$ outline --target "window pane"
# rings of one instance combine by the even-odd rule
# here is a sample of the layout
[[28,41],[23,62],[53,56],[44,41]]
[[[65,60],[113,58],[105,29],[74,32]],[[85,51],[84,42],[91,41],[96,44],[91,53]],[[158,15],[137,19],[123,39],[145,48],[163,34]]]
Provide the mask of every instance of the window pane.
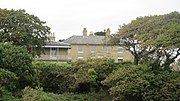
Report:
[[91,48],[91,52],[96,52],[96,46],[92,46]]
[[107,46],[103,46],[103,51],[107,52],[108,50]]
[[57,48],[51,48],[50,53],[51,58],[52,57],[56,57],[57,53]]
[[124,48],[122,47],[118,47],[118,53],[123,53],[124,52]]
[[83,47],[82,46],[78,46],[78,53],[83,53]]

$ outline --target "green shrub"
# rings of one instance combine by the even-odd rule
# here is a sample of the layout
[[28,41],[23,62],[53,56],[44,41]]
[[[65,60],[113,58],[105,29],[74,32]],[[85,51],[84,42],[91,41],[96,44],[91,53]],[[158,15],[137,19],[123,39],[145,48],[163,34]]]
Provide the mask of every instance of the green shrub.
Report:
[[41,89],[43,88],[39,88],[33,89],[29,87],[26,87],[23,92],[23,100],[26,101],[109,101],[111,100],[111,96],[107,96],[107,93],[102,92],[100,93],[96,93],[80,94],[68,93],[58,94],[50,93],[46,93]]
[[15,97],[15,95],[14,97],[12,93],[7,90],[3,87],[0,87],[0,101],[22,101],[22,99],[18,98]]
[[122,67],[118,69],[109,75],[102,83],[107,86],[110,87],[109,90],[110,94],[114,97],[114,100],[119,101],[119,100],[124,101],[167,101],[165,100],[171,101],[175,101],[179,100],[180,96],[180,88],[179,90],[180,84],[180,72],[178,71],[155,71],[150,67],[147,65],[131,65],[123,67]]
[[10,91],[13,91],[11,90],[15,89],[16,85],[15,87],[16,80],[19,78],[17,78],[15,73],[14,75],[14,73],[4,69],[0,68],[0,88],[4,87],[6,89]]
[[72,72],[72,68],[71,65],[62,63],[58,63],[44,62],[34,62],[33,65],[35,69],[36,67],[39,73],[39,78],[40,86],[44,88],[45,91],[57,93],[61,93],[71,91],[74,80],[75,80]]
[[79,61],[72,63],[73,68],[74,68],[76,80],[74,87],[76,90],[76,91],[81,93],[84,92],[97,92],[104,88],[101,83],[101,81],[105,79],[109,73],[110,73],[114,70],[116,69],[116,64],[115,66],[114,60],[110,59],[102,58],[104,59],[90,59],[82,61]]
[[47,94],[48,93],[43,92],[42,88],[33,89],[29,87],[26,87],[23,91],[23,96],[22,96],[24,101],[56,101],[51,97]]
[[57,94],[49,93],[48,95],[55,99],[55,101],[111,101],[112,100],[111,97],[112,96],[110,96],[105,93],[93,93],[81,94],[67,93],[61,94]]
[[28,85],[32,85],[35,80],[35,72],[33,68],[32,67],[32,57],[28,52],[27,50],[23,48],[18,46],[14,46],[10,44],[6,43],[0,43],[0,67],[9,71],[15,73],[18,78],[17,83],[18,88],[23,88]]

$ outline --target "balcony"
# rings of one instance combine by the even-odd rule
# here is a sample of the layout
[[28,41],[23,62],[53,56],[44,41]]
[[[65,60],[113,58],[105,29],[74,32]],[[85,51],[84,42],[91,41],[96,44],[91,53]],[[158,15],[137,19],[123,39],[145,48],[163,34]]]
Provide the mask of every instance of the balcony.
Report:
[[53,56],[47,55],[40,55],[42,56],[38,58],[34,58],[34,60],[45,61],[70,61],[70,58],[69,60],[68,55],[58,55],[51,57]]

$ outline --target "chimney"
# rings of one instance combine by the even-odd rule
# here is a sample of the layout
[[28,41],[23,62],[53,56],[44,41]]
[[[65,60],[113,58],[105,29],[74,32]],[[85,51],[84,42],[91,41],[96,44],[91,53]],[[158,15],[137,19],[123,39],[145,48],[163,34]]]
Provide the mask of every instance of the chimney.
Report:
[[106,32],[106,36],[109,36],[111,32],[109,28],[108,28]]
[[90,36],[94,36],[93,32],[91,31],[89,35]]
[[49,37],[50,41],[55,41],[55,33],[53,32],[54,33],[50,33],[48,37]]
[[87,36],[87,29],[85,27],[83,30],[83,36]]

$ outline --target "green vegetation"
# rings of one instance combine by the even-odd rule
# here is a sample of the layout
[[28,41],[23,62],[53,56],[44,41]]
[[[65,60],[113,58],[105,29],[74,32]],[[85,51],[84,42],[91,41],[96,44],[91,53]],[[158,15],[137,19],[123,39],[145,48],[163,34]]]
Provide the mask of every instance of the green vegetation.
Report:
[[102,83],[107,86],[110,87],[109,90],[110,94],[113,95],[113,99],[117,101],[121,100],[124,101],[160,101],[171,100],[175,101],[179,99],[180,95],[180,89],[179,91],[180,81],[180,72],[178,71],[157,71],[153,70],[151,66],[145,65],[137,65],[139,66],[134,65],[130,65],[128,66],[122,67],[110,74]]
[[118,32],[119,33],[112,36],[111,41],[113,43],[122,45],[124,47],[131,52],[134,57],[134,64],[141,64],[141,63],[149,61],[149,62],[153,63],[155,68],[159,68],[163,67],[163,69],[169,69],[170,64],[174,62],[176,58],[180,55],[180,23],[180,13],[178,12],[173,12],[168,14],[162,15],[160,15],[140,17],[128,24],[126,24],[120,27]]
[[33,56],[38,55],[40,55],[43,50],[42,46],[46,45],[45,44],[45,40],[46,42],[48,38],[47,36],[50,32],[50,28],[46,26],[45,27],[45,22],[42,21],[37,17],[33,15],[31,15],[25,12],[25,10],[13,10],[1,9],[0,7],[0,42],[10,42],[15,45],[25,47]]
[[101,31],[99,32],[95,32],[94,35],[97,36],[106,36],[106,32]]
[[[66,93],[61,94],[47,93],[43,92],[43,89],[41,88],[33,89],[29,87],[26,87],[23,92],[23,100],[26,101],[101,101],[105,98],[108,98],[104,96],[106,95],[102,93],[95,94],[95,93],[82,94]],[[109,100],[111,99],[107,99],[105,100]]]
[[[33,56],[27,50],[29,46],[33,49],[34,44],[31,42],[36,42],[37,39],[41,43],[36,48],[42,46],[45,40],[45,33],[48,32],[48,27],[44,28],[46,26],[31,25],[34,27],[46,30],[39,33],[44,35],[41,40],[38,36],[36,36],[38,29],[34,30],[33,29],[35,36],[31,37],[26,37],[27,33],[32,33],[27,27],[27,31],[19,32],[21,25],[20,21],[30,21],[24,18],[34,19],[36,23],[42,25],[43,23],[36,22],[34,16],[26,14],[23,10],[16,11],[0,9],[0,31],[0,56],[0,100],[5,101],[168,101],[178,101],[180,97],[180,71],[176,69],[179,64],[174,62],[179,55],[180,28],[179,24],[180,18],[179,12],[174,12],[164,15],[140,17],[128,24],[121,27],[117,35],[112,35],[111,42],[118,44],[120,39],[120,44],[130,51],[131,51],[135,59],[134,63],[126,62],[115,63],[114,60],[105,58],[101,59],[91,59],[80,61],[64,64],[65,63],[42,62],[33,61]],[[28,44],[23,43],[25,39],[22,38],[28,38],[29,42]],[[36,37],[38,38],[34,40],[30,39]],[[17,20],[18,24],[14,24]],[[28,27],[24,23],[22,25]],[[16,36],[22,37],[20,39]],[[171,63],[175,63],[172,66]],[[16,41],[13,37],[15,37]],[[22,44],[18,44],[22,42]]]
[[14,78],[18,77],[18,79],[13,81],[16,82],[16,87],[21,88],[23,88],[27,86],[28,85],[33,85],[34,81],[35,83],[35,77],[34,79],[35,73],[35,72],[32,66],[32,59],[33,59],[31,55],[30,54],[29,55],[27,50],[21,47],[12,45],[7,43],[0,43],[0,68],[1,68],[7,71],[6,73],[7,73]]

